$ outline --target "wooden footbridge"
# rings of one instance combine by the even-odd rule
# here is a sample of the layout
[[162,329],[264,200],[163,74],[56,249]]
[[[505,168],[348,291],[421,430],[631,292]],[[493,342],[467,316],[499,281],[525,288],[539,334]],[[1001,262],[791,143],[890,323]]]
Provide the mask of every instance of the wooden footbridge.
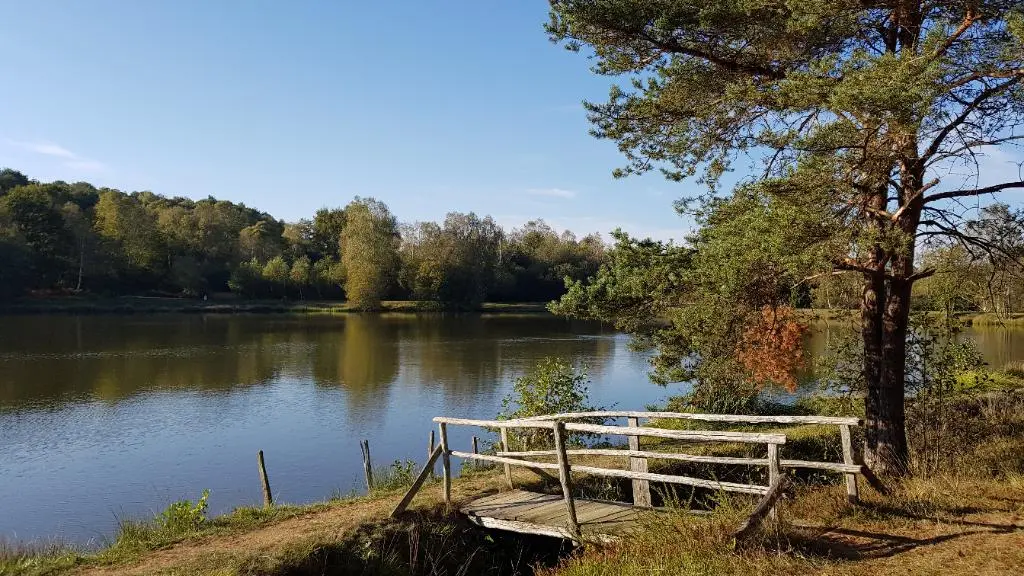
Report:
[[[857,418],[814,416],[756,416],[659,412],[606,411],[558,414],[522,419],[500,421],[437,417],[440,440],[413,485],[391,514],[401,515],[434,468],[437,459],[442,460],[444,501],[451,506],[451,456],[503,465],[508,490],[466,503],[459,509],[470,521],[487,528],[564,538],[576,541],[591,540],[607,541],[622,537],[659,512],[652,507],[650,483],[666,483],[761,496],[758,505],[737,532],[738,540],[753,530],[767,516],[775,514],[775,503],[784,488],[784,468],[810,468],[845,474],[848,499],[855,503],[858,497],[856,475],[861,474],[874,484],[875,480],[868,469],[855,461],[850,429],[863,423]],[[814,424],[839,426],[842,445],[843,462],[788,460],[780,457],[780,448],[786,443],[786,434],[706,430],[679,430],[640,425],[641,420],[668,420],[672,419],[738,424]],[[649,459],[743,466],[767,467],[767,485],[728,482],[647,471]],[[654,438],[688,442],[764,445],[765,457],[754,458],[696,455],[670,451],[641,450],[640,438]],[[632,480],[633,503],[611,502],[579,498],[574,495],[573,474],[585,474]],[[475,426],[500,432],[500,449],[493,454],[451,450],[446,427],[453,425]],[[513,466],[530,468],[545,476],[556,474],[562,489],[559,496],[514,489],[511,470]],[[509,445],[509,432],[539,430],[550,430],[554,446],[549,450],[512,451]],[[567,448],[567,433],[578,433],[628,437],[628,449],[586,448]],[[573,457],[621,457],[628,460],[628,470],[573,463]],[[626,419],[626,426],[587,423]]]

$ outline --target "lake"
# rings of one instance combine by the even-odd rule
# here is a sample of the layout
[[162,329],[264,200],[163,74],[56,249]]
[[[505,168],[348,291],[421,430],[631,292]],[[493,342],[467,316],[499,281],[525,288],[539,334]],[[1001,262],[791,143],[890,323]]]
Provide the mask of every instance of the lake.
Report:
[[[545,356],[569,357],[590,367],[592,402],[599,406],[638,410],[685,390],[683,384],[661,388],[646,380],[646,354],[629,350],[627,338],[606,326],[539,315],[508,316],[354,315],[265,315],[31,316],[0,318],[0,540],[70,542],[95,546],[113,533],[119,517],[150,517],[175,499],[196,498],[208,487],[212,514],[262,502],[255,453],[263,449],[276,501],[302,504],[362,489],[360,439],[368,438],[375,466],[406,458],[423,462],[434,415],[494,418],[514,379]],[[993,366],[1024,358],[1024,330],[992,329],[971,333]],[[451,445],[468,450],[472,430],[455,426]],[[823,347],[821,333],[808,344],[812,354]]]
[[[174,500],[198,497],[203,488],[210,488],[210,513],[222,513],[240,505],[261,503],[255,452],[263,449],[276,501],[294,503],[312,502],[363,487],[359,439],[368,438],[375,466],[406,459],[424,460],[434,415],[494,418],[515,377],[547,355],[571,358],[589,366],[594,404],[638,410],[681,389],[654,386],[645,378],[646,355],[628,350],[628,338],[596,323],[575,322],[544,315],[509,316],[367,315],[310,316],[292,315],[165,315],[161,316],[32,316],[0,318],[0,540],[40,541],[55,537],[75,543],[97,543],[114,532],[118,517],[149,517]],[[471,428],[453,427],[451,445],[469,448]]]

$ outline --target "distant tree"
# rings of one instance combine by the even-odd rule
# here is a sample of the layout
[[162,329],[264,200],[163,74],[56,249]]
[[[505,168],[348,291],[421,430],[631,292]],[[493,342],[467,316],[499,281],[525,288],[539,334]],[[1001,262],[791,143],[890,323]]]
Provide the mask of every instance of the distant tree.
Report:
[[24,246],[30,256],[30,267],[29,276],[35,279],[35,287],[48,288],[57,284],[69,269],[70,257],[74,250],[72,236],[65,226],[64,220],[59,210],[54,206],[48,185],[31,184],[11,189],[0,201],[0,217],[10,225],[9,233],[17,239],[16,244]]
[[311,241],[312,247],[320,257],[329,258],[340,258],[339,244],[347,217],[347,209],[335,208],[322,208],[316,211],[312,224],[312,236]]
[[318,297],[322,298],[326,296],[330,296],[341,293],[345,283],[345,273],[343,264],[337,260],[325,258],[315,262],[311,275],[311,283],[317,291]]
[[165,262],[161,236],[154,216],[143,207],[138,198],[115,191],[108,190],[102,192],[95,209],[95,229],[99,236],[118,247],[129,272],[136,275],[154,277],[159,275],[158,267]]
[[8,168],[0,169],[0,197],[2,197],[11,190],[18,187],[29,185],[31,182],[28,177],[18,171]]
[[264,283],[263,276],[263,265],[258,261],[254,259],[241,262],[233,269],[228,284],[230,289],[235,292],[247,297],[254,298],[262,295]]
[[341,235],[342,262],[346,272],[345,285],[346,297],[353,307],[360,310],[371,310],[379,308],[382,299],[397,272],[398,264],[398,236],[396,220],[385,204],[371,198],[357,198],[345,208],[346,223]]
[[262,220],[242,229],[239,233],[239,246],[242,257],[246,259],[255,259],[261,262],[266,262],[280,254],[281,248],[281,239],[280,230],[270,222]]
[[302,256],[293,262],[290,270],[289,279],[292,285],[298,291],[300,299],[304,298],[303,290],[310,284],[311,270],[311,266],[310,259],[306,256]]
[[99,244],[99,240],[92,226],[90,215],[82,210],[79,204],[72,202],[67,202],[62,206],[61,211],[65,227],[70,233],[73,239],[76,264],[76,269],[74,284],[74,289],[78,291],[82,290],[84,277],[87,273],[86,266],[99,260],[95,253]]
[[177,254],[172,257],[170,272],[171,282],[187,296],[196,296],[200,294],[205,290],[206,282],[199,263],[196,258],[188,254]]
[[278,293],[284,298],[287,294],[287,285],[289,278],[290,268],[282,256],[275,256],[267,262],[263,268],[262,273],[263,278],[270,287],[273,292]]
[[313,222],[309,220],[304,219],[294,223],[285,224],[283,229],[282,236],[287,254],[293,259],[309,255],[318,256],[314,248]]
[[434,300],[447,308],[471,308],[483,302],[493,285],[503,233],[490,217],[480,218],[474,214],[449,213],[442,227],[430,222],[406,227],[401,249],[402,263],[401,283],[419,300]]

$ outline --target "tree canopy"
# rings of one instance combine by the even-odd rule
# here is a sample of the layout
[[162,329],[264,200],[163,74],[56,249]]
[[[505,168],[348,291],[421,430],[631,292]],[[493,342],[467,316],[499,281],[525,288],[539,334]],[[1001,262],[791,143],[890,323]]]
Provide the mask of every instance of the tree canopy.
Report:
[[451,212],[442,223],[399,224],[386,205],[376,200],[358,198],[343,208],[321,208],[311,218],[288,223],[242,204],[214,199],[169,198],[148,192],[127,193],[113,189],[98,189],[87,183],[40,183],[13,169],[2,169],[0,181],[0,297],[11,298],[31,292],[53,295],[67,293],[154,295],[195,297],[229,290],[245,298],[344,298],[347,294],[365,308],[377,307],[381,298],[429,300],[444,308],[467,309],[486,301],[544,301],[559,297],[564,289],[563,278],[583,279],[594,273],[603,258],[604,245],[596,234],[578,241],[571,233],[558,234],[540,220],[506,232],[489,217]]
[[[948,238],[993,254],[1004,248],[969,226],[986,195],[1024,187],[1019,176],[993,181],[983,162],[985,152],[1014,144],[1024,115],[1024,16],[1016,0],[871,0],[552,0],[548,34],[571,50],[592,52],[596,74],[626,78],[626,84],[613,86],[606,102],[586,103],[595,136],[616,141],[627,161],[616,176],[659,170],[672,181],[694,177],[706,187],[678,204],[678,209],[695,214],[702,229],[696,236],[697,250],[716,251],[717,282],[695,290],[701,299],[717,299],[723,316],[712,323],[736,343],[746,331],[726,326],[752,326],[764,317],[761,304],[777,280],[775,294],[792,300],[801,283],[838,272],[860,275],[867,435],[866,459],[881,472],[906,469],[904,403],[907,330],[913,284],[936,271],[917,264],[917,248],[932,239]],[[746,158],[748,175],[727,195],[720,190],[721,176]]]

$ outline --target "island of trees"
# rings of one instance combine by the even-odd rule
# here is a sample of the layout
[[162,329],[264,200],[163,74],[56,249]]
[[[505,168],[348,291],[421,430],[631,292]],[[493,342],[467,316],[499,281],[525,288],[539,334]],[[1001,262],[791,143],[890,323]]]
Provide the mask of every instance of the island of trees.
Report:
[[9,167],[0,172],[0,297],[12,298],[32,293],[46,295],[70,294],[199,296],[230,291],[246,298],[345,299],[356,309],[376,309],[383,299],[428,301],[449,309],[469,309],[483,302],[533,302],[553,300],[564,292],[564,278],[583,280],[596,273],[604,258],[605,246],[597,234],[577,238],[570,232],[558,233],[540,219],[506,232],[491,218],[469,213],[449,213],[443,222],[400,223],[383,202],[357,197],[343,208],[322,208],[311,218],[289,224],[243,204],[211,198],[199,200],[95,187],[88,183],[38,182]]

